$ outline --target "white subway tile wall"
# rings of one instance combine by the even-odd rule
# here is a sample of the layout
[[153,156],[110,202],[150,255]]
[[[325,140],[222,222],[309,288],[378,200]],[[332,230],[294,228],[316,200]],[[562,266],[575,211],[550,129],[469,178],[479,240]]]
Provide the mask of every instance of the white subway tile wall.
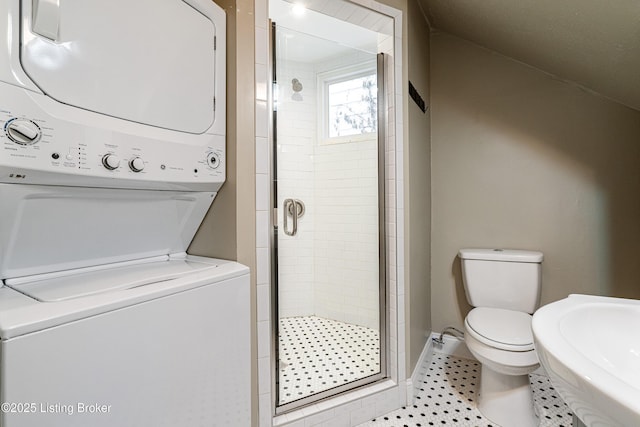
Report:
[[[279,58],[278,66],[278,208],[282,207],[285,199],[293,198],[302,200],[306,207],[304,216],[299,219],[297,236],[279,235],[279,314],[281,318],[312,315],[377,329],[379,324],[378,303],[378,235],[377,140],[373,139],[337,144],[321,144],[317,137],[319,124],[317,74],[359,63],[367,59],[365,54],[350,55],[317,64],[306,64]],[[304,86],[302,91],[294,92],[291,82],[296,79]],[[279,227],[283,226],[283,216],[279,215]]]
[[[256,194],[256,257],[257,297],[258,373],[258,426],[263,427],[271,426],[273,418],[273,405],[271,389],[272,385],[271,328],[269,231],[269,206],[265,207],[262,201],[262,196]],[[269,116],[267,109],[261,106],[268,101],[269,82],[268,77],[269,34],[268,21],[268,0],[255,0],[255,60],[256,98],[255,159],[256,182],[270,179],[269,132],[268,120]]]
[[[277,146],[278,178],[278,207],[280,214],[278,218],[279,229],[284,231],[283,218],[283,200],[291,198],[301,200],[305,206],[305,213],[298,221],[298,232],[294,237],[279,233],[278,244],[279,318],[313,315],[314,259],[315,206],[314,161],[314,148],[316,141],[316,101],[315,78],[312,64],[299,63],[278,58],[278,135]],[[302,92],[293,92],[291,81],[296,77],[303,85]],[[290,229],[292,220],[290,216],[288,221]]]

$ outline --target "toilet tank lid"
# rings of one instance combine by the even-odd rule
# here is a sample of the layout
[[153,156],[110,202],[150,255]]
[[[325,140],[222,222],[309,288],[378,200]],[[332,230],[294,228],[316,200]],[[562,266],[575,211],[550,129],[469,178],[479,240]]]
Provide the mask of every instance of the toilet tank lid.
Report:
[[543,253],[538,251],[506,249],[460,249],[458,256],[462,259],[496,261],[510,262],[533,263],[541,263],[543,260]]

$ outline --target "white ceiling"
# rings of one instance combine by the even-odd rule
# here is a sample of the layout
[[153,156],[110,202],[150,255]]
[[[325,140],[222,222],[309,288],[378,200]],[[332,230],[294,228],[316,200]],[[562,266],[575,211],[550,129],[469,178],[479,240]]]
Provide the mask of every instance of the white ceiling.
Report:
[[[351,53],[354,49],[376,54],[378,46],[379,36],[378,31],[386,25],[391,19],[375,12],[350,3],[343,3],[348,6],[354,10],[347,12],[340,9],[335,12],[340,16],[345,13],[341,20],[328,14],[311,9],[311,5],[321,9],[328,2],[318,1],[307,1],[307,7],[296,14],[294,7],[294,2],[287,0],[269,0],[269,17],[280,29],[285,42],[278,46],[278,55],[285,56],[288,60],[311,63],[315,63],[345,54]],[[351,23],[347,17],[355,15],[361,11],[362,18],[355,21],[359,24]],[[334,4],[341,5],[342,1],[334,2]]]
[[563,79],[575,82],[604,96],[640,111],[640,0],[418,0],[433,27],[471,41],[545,71]]

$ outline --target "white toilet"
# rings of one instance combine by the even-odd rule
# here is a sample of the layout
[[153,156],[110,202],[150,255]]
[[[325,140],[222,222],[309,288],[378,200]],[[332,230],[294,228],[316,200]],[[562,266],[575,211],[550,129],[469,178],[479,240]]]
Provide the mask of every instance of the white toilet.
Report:
[[488,249],[461,249],[458,254],[461,260],[463,281],[468,302],[474,307],[465,318],[465,344],[482,365],[478,405],[480,412],[491,421],[503,427],[526,427],[539,425],[533,406],[533,398],[528,375],[540,365],[534,347],[531,326],[532,314],[538,306],[541,286],[541,267],[543,253],[535,251]]

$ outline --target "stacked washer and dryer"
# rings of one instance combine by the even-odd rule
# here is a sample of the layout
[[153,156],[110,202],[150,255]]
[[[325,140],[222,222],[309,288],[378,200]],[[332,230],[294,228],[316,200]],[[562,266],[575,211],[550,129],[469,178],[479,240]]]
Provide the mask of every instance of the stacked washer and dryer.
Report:
[[0,277],[0,427],[242,426],[250,424],[250,346],[249,270],[236,262],[186,255],[187,249],[225,178],[225,13],[210,0],[2,0],[0,4]]

